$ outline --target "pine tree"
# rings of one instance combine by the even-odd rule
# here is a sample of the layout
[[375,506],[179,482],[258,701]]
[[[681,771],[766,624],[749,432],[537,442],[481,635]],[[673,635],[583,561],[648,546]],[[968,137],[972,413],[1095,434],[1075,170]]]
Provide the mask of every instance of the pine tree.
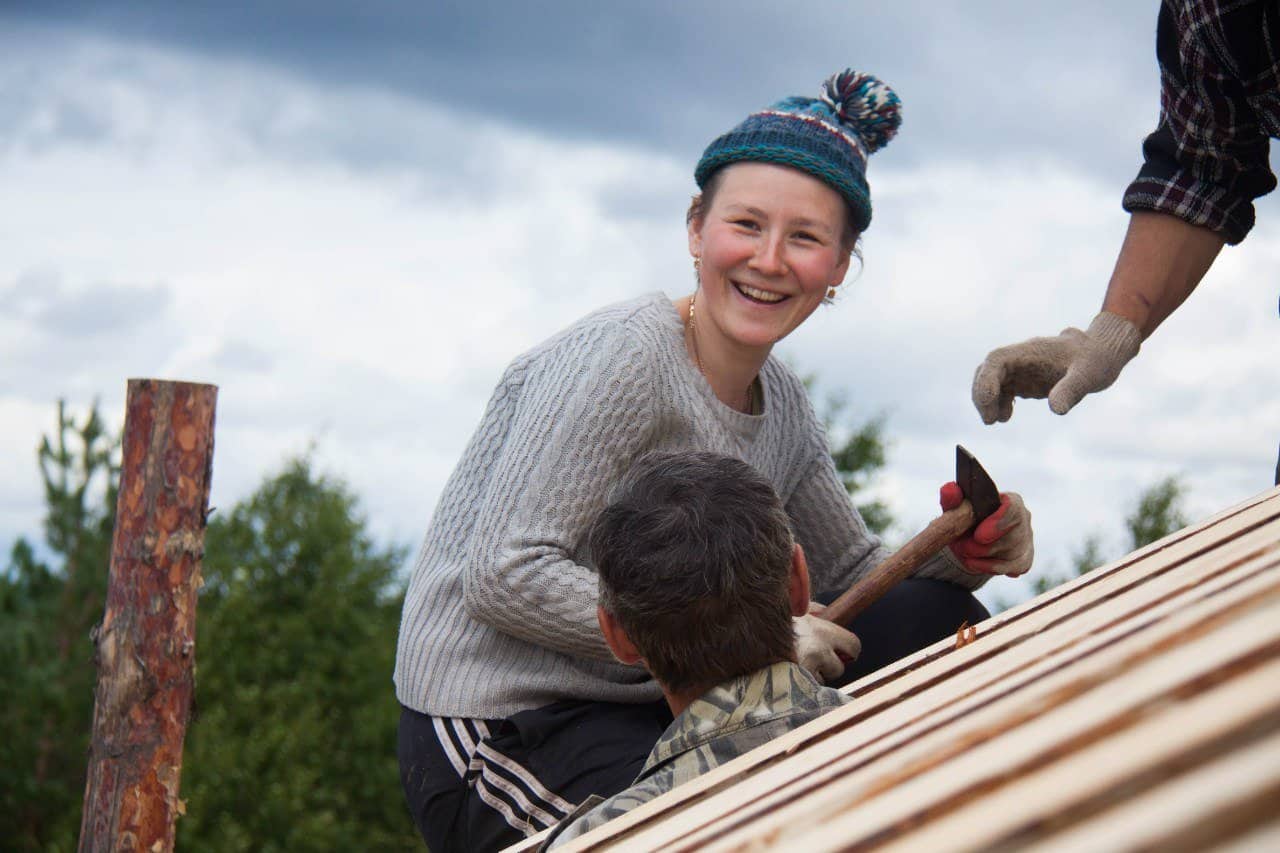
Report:
[[119,472],[119,438],[107,432],[95,404],[80,422],[59,402],[56,433],[41,440],[37,455],[45,492],[44,547],[39,550],[23,537],[14,545],[7,568],[0,577],[0,687],[5,699],[0,707],[0,837],[19,850],[72,850],[78,833],[96,676],[90,632],[103,615]]
[[405,557],[401,549],[380,547],[372,541],[354,498],[343,484],[317,475],[305,458],[292,461],[227,513],[214,513],[206,535],[205,579],[198,622],[196,716],[189,728],[182,788],[188,814],[178,822],[178,847],[194,851],[277,851],[402,850],[421,847],[399,787],[396,744],[399,709],[390,684],[403,589],[395,574]]
[[[420,850],[421,846],[400,792],[396,753],[398,710],[390,680],[404,586],[397,574],[404,551],[375,544],[353,496],[342,483],[315,475],[307,458],[289,463],[228,512],[215,514],[206,535],[203,569],[207,581],[197,612],[196,709],[187,733],[180,789],[188,814],[178,821],[179,848],[200,851]],[[57,430],[38,446],[46,503],[43,546],[19,539],[0,578],[0,815],[0,847],[21,851],[74,850],[80,822],[96,675],[90,633],[104,611],[119,470],[118,437],[109,433],[95,407],[81,420],[59,405]]]

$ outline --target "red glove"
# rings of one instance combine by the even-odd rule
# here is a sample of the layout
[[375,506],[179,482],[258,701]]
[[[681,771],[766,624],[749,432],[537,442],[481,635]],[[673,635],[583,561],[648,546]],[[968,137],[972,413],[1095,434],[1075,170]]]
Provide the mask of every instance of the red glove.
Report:
[[[1018,493],[1001,493],[999,508],[979,524],[972,534],[957,539],[949,547],[968,572],[976,574],[1000,574],[1016,577],[1026,572],[1031,567],[1034,551],[1030,514]],[[950,481],[940,488],[940,505],[945,512],[960,505],[964,497],[958,484]]]

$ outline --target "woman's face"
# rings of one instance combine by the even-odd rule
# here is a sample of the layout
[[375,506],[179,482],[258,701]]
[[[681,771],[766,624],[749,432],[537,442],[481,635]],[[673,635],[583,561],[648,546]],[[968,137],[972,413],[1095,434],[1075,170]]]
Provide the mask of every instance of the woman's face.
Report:
[[697,312],[700,330],[706,317],[720,335],[739,345],[750,347],[772,346],[801,324],[820,305],[828,289],[841,284],[850,264],[849,252],[842,247],[846,216],[844,201],[834,189],[807,173],[783,166],[756,162],[741,162],[725,167],[710,205],[688,225],[690,253],[701,260],[700,285]]

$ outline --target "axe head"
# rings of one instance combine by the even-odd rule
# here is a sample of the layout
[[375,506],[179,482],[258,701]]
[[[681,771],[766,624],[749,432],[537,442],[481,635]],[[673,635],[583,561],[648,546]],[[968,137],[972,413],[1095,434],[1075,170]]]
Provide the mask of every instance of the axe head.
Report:
[[974,513],[974,522],[968,533],[971,534],[978,524],[997,510],[1000,504],[999,492],[993,480],[974,456],[961,445],[956,445],[956,480],[965,497],[971,503]]

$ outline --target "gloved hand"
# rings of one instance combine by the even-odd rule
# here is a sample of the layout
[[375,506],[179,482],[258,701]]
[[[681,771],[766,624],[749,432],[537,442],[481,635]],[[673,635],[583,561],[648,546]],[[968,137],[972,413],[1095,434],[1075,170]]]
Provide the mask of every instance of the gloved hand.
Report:
[[[795,628],[797,661],[820,681],[825,683],[839,677],[844,671],[847,662],[857,658],[861,650],[861,643],[855,635],[841,626],[823,619],[811,612],[805,616],[792,618]],[[842,661],[841,654],[846,657]]]
[[1065,414],[1087,394],[1105,389],[1115,381],[1124,366],[1138,353],[1142,339],[1138,328],[1127,319],[1109,312],[1100,312],[1085,331],[1069,327],[1056,337],[1039,337],[993,350],[976,371],[972,388],[972,399],[985,424],[1008,421],[1012,415],[1014,397],[1037,398],[1048,397],[1051,410],[1060,415]]
[[[975,574],[1000,574],[1016,577],[1030,569],[1034,554],[1033,536],[1030,514],[1018,493],[1001,493],[1000,507],[980,523],[971,535],[958,539],[949,546],[968,572]],[[960,505],[964,498],[958,483],[950,482],[941,487],[940,502],[944,512]]]

